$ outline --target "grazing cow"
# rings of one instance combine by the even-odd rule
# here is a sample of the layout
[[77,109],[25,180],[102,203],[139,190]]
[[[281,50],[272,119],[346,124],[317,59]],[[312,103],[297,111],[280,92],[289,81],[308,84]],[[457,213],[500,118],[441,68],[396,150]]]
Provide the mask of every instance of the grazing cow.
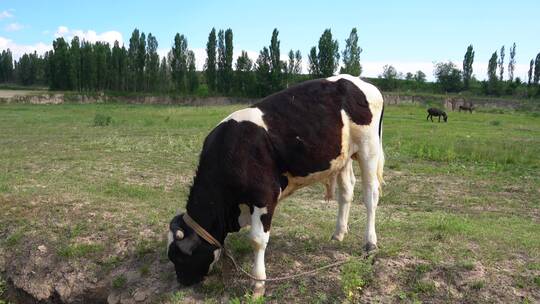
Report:
[[460,105],[459,108],[459,112],[463,111],[461,110],[468,111],[472,114],[472,112],[474,108],[473,104],[472,103],[467,105],[468,104]]
[[427,110],[428,114],[428,115],[426,119],[427,120],[431,119],[432,123],[433,121],[432,117],[434,116],[439,117],[439,123],[442,116],[444,120],[444,122],[447,122],[447,114],[443,111],[437,108],[430,108]]
[[[222,245],[228,233],[239,231],[242,227],[251,226],[249,235],[255,255],[252,273],[258,279],[266,279],[264,256],[270,234],[271,221],[277,204],[296,190],[317,182],[327,183],[331,192],[333,180],[336,184],[339,207],[336,228],[332,238],[341,242],[348,229],[348,219],[355,181],[352,160],[358,160],[362,173],[363,198],[367,211],[367,224],[364,249],[368,251],[376,249],[375,214],[378,202],[384,162],[381,137],[382,133],[383,99],[378,89],[356,77],[348,75],[341,75],[304,82],[267,97],[251,107],[234,112],[218,124],[205,139],[195,177],[189,193],[185,214],[176,215],[170,223],[168,257],[174,263],[178,281],[185,286],[202,281],[221,254],[220,247],[208,240],[207,232]],[[254,281],[254,296],[264,295],[264,281]],[[192,220],[205,230],[193,229]]]

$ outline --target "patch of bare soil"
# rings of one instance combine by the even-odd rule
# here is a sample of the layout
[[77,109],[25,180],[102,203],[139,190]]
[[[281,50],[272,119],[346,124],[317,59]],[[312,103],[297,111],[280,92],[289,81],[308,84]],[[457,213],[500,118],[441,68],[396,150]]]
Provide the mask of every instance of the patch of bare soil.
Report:
[[24,90],[0,90],[0,98],[11,98],[17,96],[24,96],[32,94],[40,93],[40,91]]
[[158,253],[140,260],[133,259],[123,262],[112,271],[108,272],[101,270],[98,265],[81,261],[67,261],[59,259],[46,248],[40,246],[40,248],[30,248],[19,254],[27,255],[25,259],[19,259],[13,256],[6,257],[7,264],[4,275],[8,281],[7,299],[12,300],[16,303],[90,303],[148,303],[157,301],[164,295],[177,290],[178,286],[174,277],[174,269],[168,261],[161,258]]
[[465,266],[446,261],[440,265],[433,266],[426,262],[410,256],[401,255],[393,258],[376,258],[374,265],[374,278],[372,282],[363,292],[360,299],[362,303],[401,303],[407,299],[411,300],[419,299],[427,303],[517,303],[527,299],[535,303],[540,300],[540,290],[532,288],[521,288],[515,284],[514,276],[519,275],[530,278],[539,274],[529,270],[527,274],[522,273],[520,265],[523,261],[509,261],[501,264],[506,266],[491,267],[485,266],[478,261]]

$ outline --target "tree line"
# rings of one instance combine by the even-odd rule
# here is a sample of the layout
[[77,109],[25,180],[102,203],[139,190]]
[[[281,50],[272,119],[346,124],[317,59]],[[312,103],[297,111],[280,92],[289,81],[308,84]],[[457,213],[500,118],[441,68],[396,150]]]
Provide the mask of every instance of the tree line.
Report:
[[[310,55],[310,75],[302,74],[302,55],[300,50],[289,50],[287,60],[281,60],[279,31],[274,29],[268,46],[263,47],[254,62],[243,49],[235,61],[233,57],[233,33],[232,29],[220,30],[211,29],[206,47],[207,58],[202,73],[196,70],[195,53],[189,49],[187,37],[178,33],[174,37],[170,51],[161,58],[157,52],[158,44],[156,37],[150,33],[146,34],[134,28],[127,47],[116,43],[81,41],[77,35],[67,42],[62,36],[53,41],[51,50],[42,55],[35,53],[24,54],[19,60],[14,61],[10,49],[0,52],[0,83],[15,83],[23,85],[46,85],[52,90],[70,90],[82,92],[103,91],[164,93],[205,95],[209,94],[232,95],[256,97],[264,96],[282,89],[294,83],[310,78],[332,76],[339,65],[338,42],[332,38],[330,29],[325,30],[319,41],[318,51],[314,46]],[[353,28],[350,36],[346,41],[341,72],[360,75],[361,71],[357,29]]]
[[[14,61],[10,49],[0,52],[0,83],[17,83],[23,85],[46,85],[52,90],[136,92],[196,95],[230,95],[252,97],[265,96],[303,80],[330,76],[337,72],[359,76],[362,72],[360,57],[362,50],[359,44],[358,31],[354,27],[345,41],[345,48],[340,53],[338,40],[334,38],[330,29],[324,30],[317,44],[311,48],[307,56],[307,75],[302,72],[303,57],[300,50],[289,50],[287,60],[281,60],[279,30],[273,29],[269,44],[261,49],[254,62],[243,49],[237,59],[233,58],[233,32],[230,28],[225,30],[212,28],[208,36],[206,47],[207,56],[202,72],[196,70],[195,54],[188,46],[187,37],[179,33],[174,36],[171,48],[166,56],[160,57],[158,53],[158,42],[154,35],[134,29],[127,46],[115,43],[81,41],[77,35],[67,42],[62,36],[53,41],[51,50],[42,55],[35,53],[24,54],[18,61]],[[499,95],[512,95],[517,93],[524,95],[540,94],[539,84],[540,74],[540,53],[531,60],[527,83],[518,77],[514,78],[516,47],[515,43],[510,47],[507,80],[504,79],[505,63],[505,46],[494,52],[488,64],[488,73],[486,81],[478,81],[473,75],[474,50],[472,45],[467,46],[461,70],[452,62],[435,63],[434,69],[435,83],[426,82],[426,74],[420,70],[415,73],[400,74],[392,65],[383,66],[383,72],[377,79],[369,79],[385,91],[408,90],[432,92],[457,92],[468,91],[476,94]]]
[[483,81],[477,80],[473,73],[473,66],[475,54],[473,45],[468,46],[465,52],[461,70],[453,61],[434,63],[434,74],[436,82],[432,84],[425,82],[425,74],[421,71],[404,75],[400,73],[391,65],[387,65],[383,67],[383,72],[376,81],[384,90],[421,90],[429,92],[467,92],[479,95],[492,95],[496,96],[507,95],[520,95],[525,97],[540,96],[540,53],[537,54],[535,58],[531,59],[527,82],[518,77],[514,77],[516,49],[516,45],[514,42],[509,50],[509,59],[507,67],[507,78],[504,77],[505,69],[505,46],[503,45],[500,50],[493,53],[488,63],[487,79]]

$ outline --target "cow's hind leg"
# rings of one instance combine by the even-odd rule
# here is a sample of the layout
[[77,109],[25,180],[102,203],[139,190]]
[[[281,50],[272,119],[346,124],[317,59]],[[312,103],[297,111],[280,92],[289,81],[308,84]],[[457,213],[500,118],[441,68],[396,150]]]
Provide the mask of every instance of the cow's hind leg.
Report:
[[333,240],[342,241],[345,235],[348,231],[348,223],[349,213],[351,202],[353,198],[354,184],[355,186],[356,180],[353,170],[352,161],[353,160],[349,160],[347,164],[337,176],[337,198],[339,206],[337,219],[335,232],[332,237]]
[[367,219],[365,235],[365,244],[364,249],[368,252],[377,248],[377,237],[375,227],[375,216],[379,198],[379,188],[380,184],[377,173],[379,162],[379,158],[382,157],[382,149],[379,142],[378,143],[379,137],[374,136],[363,145],[362,149],[359,153],[359,161],[362,172],[362,176],[363,198],[367,213]]

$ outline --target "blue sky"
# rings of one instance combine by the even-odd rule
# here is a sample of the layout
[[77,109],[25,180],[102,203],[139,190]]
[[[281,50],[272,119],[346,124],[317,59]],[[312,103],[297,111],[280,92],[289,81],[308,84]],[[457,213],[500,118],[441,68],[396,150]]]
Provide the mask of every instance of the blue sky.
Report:
[[203,65],[206,40],[211,28],[232,28],[234,35],[235,55],[244,49],[254,58],[262,47],[268,45],[273,28],[277,27],[280,32],[281,50],[284,57],[289,49],[298,49],[303,53],[305,65],[309,49],[316,44],[324,29],[331,28],[342,49],[353,26],[359,30],[359,42],[363,49],[361,58],[365,76],[376,76],[381,73],[383,64],[392,64],[401,72],[422,70],[431,77],[433,62],[452,60],[460,66],[467,46],[472,43],[476,52],[474,73],[483,80],[487,62],[494,51],[506,44],[506,62],[508,62],[508,49],[514,41],[517,45],[517,76],[524,78],[528,69],[528,63],[540,50],[540,18],[536,15],[540,10],[540,1],[453,1],[449,2],[431,1],[255,1],[98,1],[10,1],[0,0],[0,48],[11,48],[16,56],[34,49],[41,53],[51,47],[51,41],[58,36],[71,37],[76,34],[90,40],[122,40],[126,44],[135,26],[146,33],[150,32],[157,36],[162,55],[167,52],[176,31],[187,36],[190,48],[195,50],[199,67]]

